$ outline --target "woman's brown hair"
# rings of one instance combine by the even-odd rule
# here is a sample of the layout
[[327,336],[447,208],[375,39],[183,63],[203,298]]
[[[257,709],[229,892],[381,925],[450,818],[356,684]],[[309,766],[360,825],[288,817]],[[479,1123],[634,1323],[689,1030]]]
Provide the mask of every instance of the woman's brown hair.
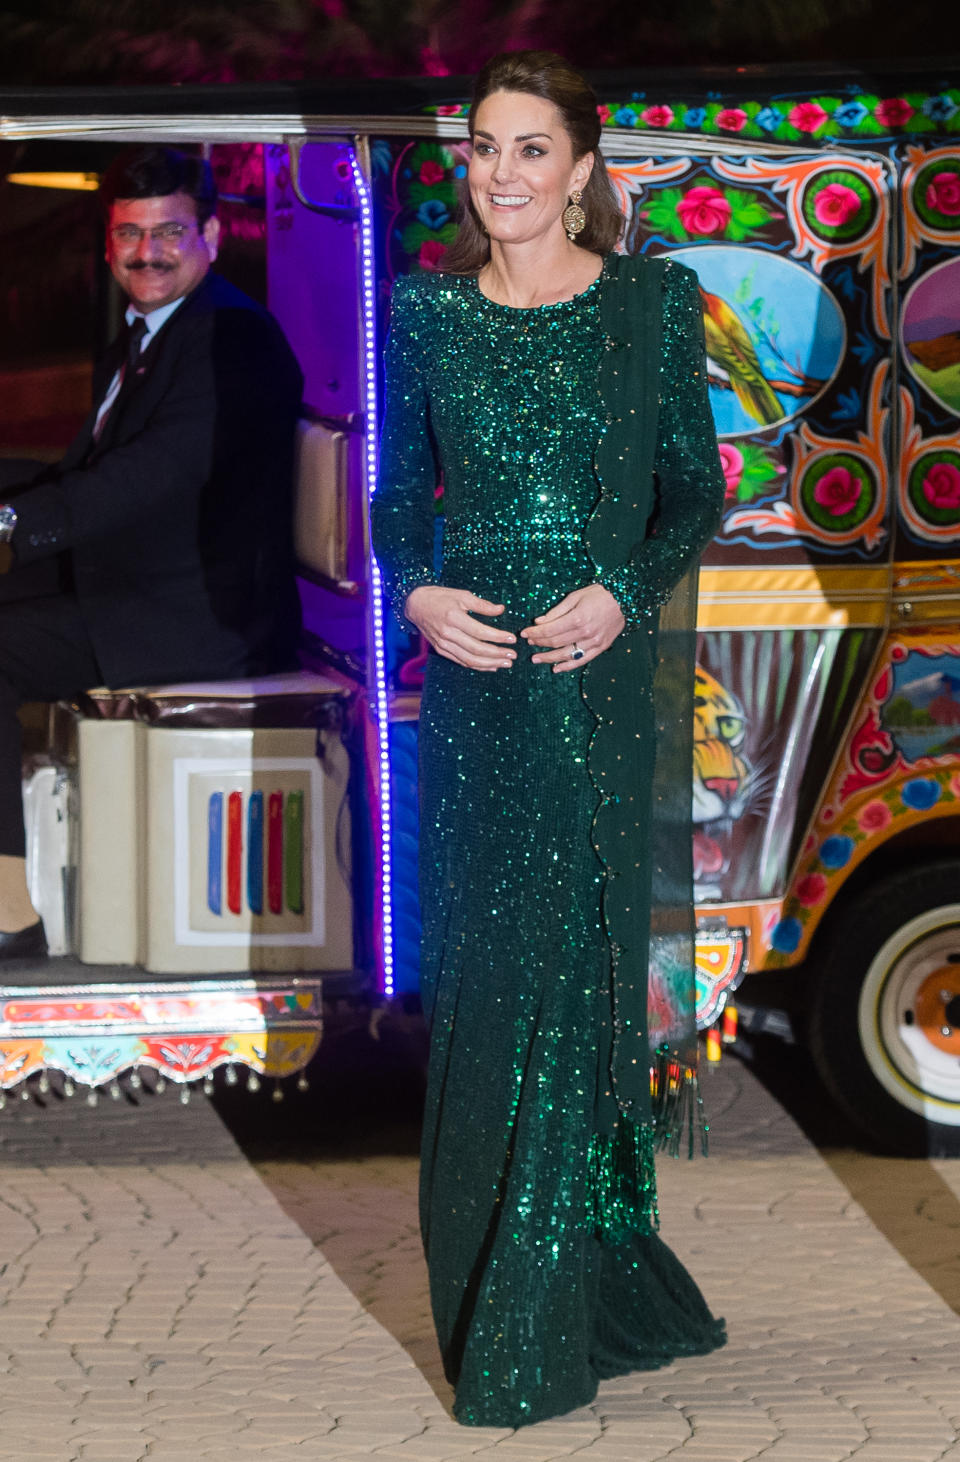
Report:
[[[472,141],[478,108],[487,97],[500,90],[531,94],[555,105],[570,139],[575,161],[592,152],[593,168],[584,190],[581,204],[587,220],[575,242],[585,250],[603,255],[613,251],[620,237],[624,221],[599,148],[601,129],[596,96],[586,80],[562,57],[550,51],[523,50],[496,54],[486,63],[476,78],[468,119],[468,127]],[[465,188],[459,211],[457,236],[444,255],[441,268],[446,273],[475,274],[490,260],[490,245]]]

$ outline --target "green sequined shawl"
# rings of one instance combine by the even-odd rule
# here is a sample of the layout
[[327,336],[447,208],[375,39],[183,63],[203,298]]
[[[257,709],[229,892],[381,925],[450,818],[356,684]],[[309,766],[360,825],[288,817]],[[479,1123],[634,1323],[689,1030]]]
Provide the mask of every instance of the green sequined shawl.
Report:
[[[598,1229],[614,1236],[657,1220],[651,1155],[656,1147],[677,1153],[684,1138],[692,1156],[695,1136],[706,1137],[697,1079],[691,833],[692,720],[697,558],[717,526],[724,485],[707,396],[699,297],[693,273],[665,259],[612,257],[605,261],[599,313],[605,340],[599,383],[607,424],[593,463],[601,490],[584,539],[600,580],[615,592],[627,616],[627,631],[583,671],[583,696],[598,720],[588,759],[599,800],[592,840],[604,867],[603,916],[610,954],[613,1043],[611,1071],[614,1102],[601,1112],[589,1159]],[[678,519],[657,543],[658,505],[682,501]],[[682,419],[689,421],[694,449],[664,454],[663,433],[684,437]],[[644,602],[644,586],[660,575],[660,603]],[[670,390],[671,421],[665,421],[664,390]],[[663,461],[682,464],[676,471],[663,469]]]

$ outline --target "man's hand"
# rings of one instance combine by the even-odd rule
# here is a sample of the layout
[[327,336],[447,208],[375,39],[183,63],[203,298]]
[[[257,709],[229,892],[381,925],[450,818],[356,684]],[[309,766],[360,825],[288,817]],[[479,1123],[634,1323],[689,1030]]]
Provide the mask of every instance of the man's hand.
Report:
[[481,598],[468,591],[439,586],[425,585],[413,590],[405,601],[404,614],[421,632],[438,653],[465,667],[482,671],[492,671],[510,666],[516,658],[516,651],[510,647],[516,642],[516,635],[484,624],[472,616],[477,615],[493,617],[503,613],[505,607]]
[[626,621],[615,598],[603,585],[593,584],[570,594],[544,615],[536,617],[533,625],[522,630],[521,637],[539,650],[531,658],[532,663],[548,663],[553,665],[554,673],[576,670],[605,651],[623,630]]

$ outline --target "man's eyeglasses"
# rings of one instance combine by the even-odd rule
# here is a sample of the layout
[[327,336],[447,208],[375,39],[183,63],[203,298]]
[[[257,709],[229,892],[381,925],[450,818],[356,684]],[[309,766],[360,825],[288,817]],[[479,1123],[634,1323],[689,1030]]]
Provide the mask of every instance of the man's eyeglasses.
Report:
[[123,246],[139,245],[145,236],[149,236],[152,241],[167,245],[177,245],[191,230],[191,225],[171,222],[147,230],[133,224],[122,224],[111,227],[109,231],[111,238],[116,245]]

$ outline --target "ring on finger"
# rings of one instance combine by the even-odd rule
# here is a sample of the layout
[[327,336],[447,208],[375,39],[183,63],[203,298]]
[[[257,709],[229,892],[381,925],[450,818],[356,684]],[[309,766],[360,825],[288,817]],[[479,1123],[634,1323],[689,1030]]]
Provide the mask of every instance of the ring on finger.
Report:
[[585,650],[579,646],[578,642],[574,642],[571,647],[570,654],[570,660],[579,661],[585,657]]

